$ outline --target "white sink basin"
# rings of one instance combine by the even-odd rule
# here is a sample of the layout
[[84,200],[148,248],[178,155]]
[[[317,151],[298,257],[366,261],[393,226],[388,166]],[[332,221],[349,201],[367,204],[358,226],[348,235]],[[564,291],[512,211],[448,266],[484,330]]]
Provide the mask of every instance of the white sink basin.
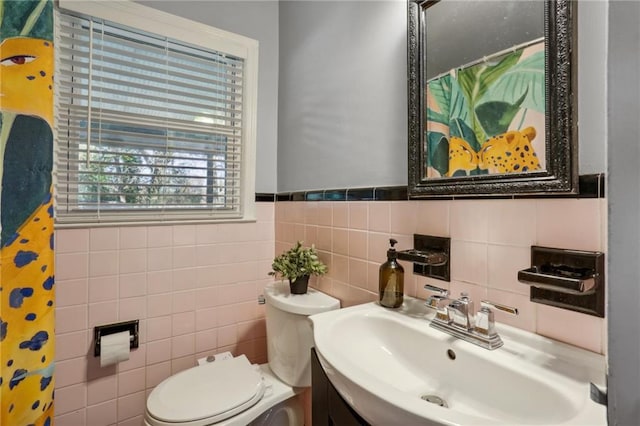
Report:
[[[428,326],[433,313],[419,300],[405,297],[405,304],[399,310],[392,310],[370,303],[311,316],[316,350],[329,379],[346,401],[364,418],[373,425],[412,425],[423,424],[446,425],[606,425],[606,407],[590,400],[590,381],[604,389],[605,361],[603,356],[508,326],[496,324],[504,343],[503,347],[491,351],[457,339]],[[443,399],[448,407],[425,401],[421,397],[428,395],[432,400]]]

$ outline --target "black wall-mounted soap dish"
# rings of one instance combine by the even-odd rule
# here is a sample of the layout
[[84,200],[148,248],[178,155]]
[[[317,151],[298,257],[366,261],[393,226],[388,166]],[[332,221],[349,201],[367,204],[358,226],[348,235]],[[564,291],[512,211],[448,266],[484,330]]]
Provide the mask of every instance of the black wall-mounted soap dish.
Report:
[[398,251],[398,259],[411,262],[413,263],[413,273],[424,276],[446,281],[450,281],[450,238],[424,235],[418,234],[414,234],[414,248],[408,250]]
[[595,252],[532,246],[531,251],[531,267],[518,272],[518,281],[531,286],[530,291],[530,300],[536,302],[601,317],[605,316],[605,295],[604,254],[600,252]]
[[518,272],[518,277],[519,281],[540,288],[563,292],[570,294],[585,295],[595,292],[596,282],[595,274],[591,269],[585,268],[576,269],[568,267],[565,265],[550,265],[535,266]]
[[410,249],[399,252],[399,259],[415,263],[422,265],[433,266],[441,266],[445,265],[448,260],[448,256],[443,252],[439,251]]

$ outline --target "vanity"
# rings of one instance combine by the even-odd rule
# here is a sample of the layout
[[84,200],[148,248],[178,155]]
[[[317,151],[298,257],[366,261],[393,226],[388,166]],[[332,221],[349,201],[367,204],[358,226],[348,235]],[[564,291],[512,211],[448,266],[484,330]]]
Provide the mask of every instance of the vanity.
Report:
[[324,426],[339,425],[348,426],[369,425],[369,423],[356,412],[351,407],[340,395],[329,379],[322,367],[315,348],[311,348],[311,355],[312,379],[312,424],[318,426]]
[[493,351],[429,326],[437,312],[428,308],[422,300],[406,297],[404,304],[399,309],[387,309],[374,302],[312,316],[315,350],[312,354],[313,365],[313,425],[409,425],[416,424],[439,425],[606,425],[606,405],[597,402],[597,397],[605,386],[604,356],[499,323],[494,325],[504,344]]

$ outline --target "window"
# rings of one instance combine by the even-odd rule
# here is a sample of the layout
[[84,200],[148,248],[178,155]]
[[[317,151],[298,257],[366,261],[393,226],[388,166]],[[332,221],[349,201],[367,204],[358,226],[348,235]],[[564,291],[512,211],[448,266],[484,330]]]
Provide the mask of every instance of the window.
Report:
[[[126,2],[100,3],[98,7],[91,1],[91,15],[97,10],[121,22],[75,12],[59,11],[56,16],[56,161],[55,165],[56,221],[61,224],[223,219],[227,220],[250,219],[253,213],[255,152],[255,103],[257,42]],[[135,22],[136,28],[127,25],[123,20]],[[162,37],[155,32],[155,28],[162,28]],[[179,35],[180,39],[171,37],[172,33]]]

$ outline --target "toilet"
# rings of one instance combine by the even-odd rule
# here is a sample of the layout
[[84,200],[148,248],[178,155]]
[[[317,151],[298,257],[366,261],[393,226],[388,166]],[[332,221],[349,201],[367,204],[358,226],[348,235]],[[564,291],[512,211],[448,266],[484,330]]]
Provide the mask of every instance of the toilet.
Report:
[[310,349],[313,345],[313,332],[307,316],[340,308],[340,301],[312,288],[304,295],[290,294],[288,283],[274,283],[265,288],[268,364],[254,365],[243,355],[207,362],[171,376],[156,386],[147,399],[144,422],[145,426],[247,426],[302,426],[304,422],[304,411],[298,394],[311,385]]

